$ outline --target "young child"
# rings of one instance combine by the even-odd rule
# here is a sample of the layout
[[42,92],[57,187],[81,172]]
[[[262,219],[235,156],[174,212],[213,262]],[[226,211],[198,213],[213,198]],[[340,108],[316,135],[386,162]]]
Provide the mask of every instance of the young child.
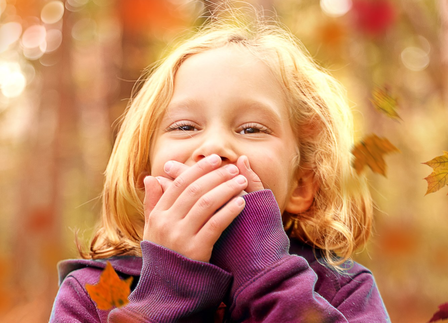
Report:
[[[226,305],[225,321],[232,322],[388,322],[389,318],[371,272],[360,265],[349,260],[354,251],[365,243],[371,231],[372,203],[364,178],[357,176],[351,167],[352,126],[350,112],[338,83],[315,65],[292,35],[275,25],[259,22],[253,25],[217,20],[203,27],[196,35],[179,46],[154,69],[126,113],[107,168],[103,196],[102,222],[93,240],[88,254],[80,253],[85,260],[70,260],[59,263],[60,288],[53,307],[50,322],[213,322],[217,309]],[[127,306],[108,311],[98,310],[86,291],[85,284],[97,284],[107,260],[122,278],[135,277]]]

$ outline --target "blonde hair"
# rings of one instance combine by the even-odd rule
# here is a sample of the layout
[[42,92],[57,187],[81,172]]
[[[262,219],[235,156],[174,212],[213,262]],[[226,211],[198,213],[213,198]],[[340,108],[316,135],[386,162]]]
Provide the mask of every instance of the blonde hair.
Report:
[[365,243],[370,235],[372,220],[372,203],[365,177],[358,177],[351,166],[351,148],[353,144],[353,129],[351,112],[344,96],[345,92],[338,82],[314,63],[301,44],[294,36],[276,23],[268,22],[260,18],[247,22],[231,12],[231,17],[214,19],[200,28],[192,37],[178,46],[163,60],[158,63],[144,78],[144,84],[136,97],[130,103],[127,109],[106,170],[103,194],[102,222],[91,243],[90,252],[80,254],[85,258],[102,258],[119,255],[130,255],[141,256],[140,242],[142,238],[144,225],[143,190],[138,184],[139,175],[151,169],[149,154],[156,129],[172,96],[175,74],[184,60],[193,55],[212,49],[234,44],[247,49],[270,67],[283,87],[288,101],[291,120],[298,136],[299,147],[297,156],[299,170],[311,170],[318,188],[311,208],[304,214],[284,214],[283,219],[286,231],[290,237],[297,238],[324,251],[326,262],[335,266],[350,258],[354,251]]

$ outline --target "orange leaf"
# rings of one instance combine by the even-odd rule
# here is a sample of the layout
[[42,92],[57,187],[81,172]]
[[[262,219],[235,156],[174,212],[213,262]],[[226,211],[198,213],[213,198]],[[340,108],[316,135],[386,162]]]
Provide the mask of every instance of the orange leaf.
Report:
[[425,195],[435,192],[439,190],[446,185],[448,186],[448,152],[444,150],[444,155],[436,157],[431,160],[427,162],[423,163],[431,167],[434,171],[427,177],[425,179],[428,183],[428,187],[427,191]]
[[358,175],[362,173],[363,170],[366,165],[370,167],[374,173],[378,173],[386,177],[386,164],[384,160],[383,155],[395,151],[399,152],[399,150],[385,138],[380,138],[374,134],[365,138],[352,149],[352,153],[355,157],[353,165]]
[[108,261],[98,283],[95,285],[86,284],[85,287],[91,298],[96,304],[98,309],[103,310],[108,310],[114,307],[120,307],[125,305],[129,302],[128,297],[130,293],[130,286],[134,277],[130,277],[125,280],[121,280],[109,261]]

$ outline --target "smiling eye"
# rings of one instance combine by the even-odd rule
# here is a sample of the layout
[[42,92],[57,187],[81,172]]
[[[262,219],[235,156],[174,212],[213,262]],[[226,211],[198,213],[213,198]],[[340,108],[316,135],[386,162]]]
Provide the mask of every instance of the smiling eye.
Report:
[[195,125],[194,125],[190,123],[185,123],[177,122],[179,123],[175,123],[168,127],[167,131],[182,131],[187,132],[194,131],[198,131],[198,130]]
[[239,133],[237,134],[256,134],[263,133],[270,134],[271,132],[268,128],[259,124],[248,124],[240,127],[237,132]]

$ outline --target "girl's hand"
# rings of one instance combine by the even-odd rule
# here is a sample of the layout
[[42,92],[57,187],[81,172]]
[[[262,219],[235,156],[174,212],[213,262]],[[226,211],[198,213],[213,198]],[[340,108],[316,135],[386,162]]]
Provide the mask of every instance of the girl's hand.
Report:
[[215,154],[203,159],[177,176],[171,175],[171,169],[175,170],[177,163],[171,161],[166,163],[165,170],[168,175],[175,179],[164,192],[162,184],[155,177],[149,176],[145,178],[145,225],[143,238],[179,253],[191,259],[208,262],[214,245],[222,233],[233,220],[244,208],[244,199],[237,197],[248,185],[247,179],[239,173],[239,168],[231,164],[221,167],[221,158]]
[[238,158],[236,165],[238,168],[240,172],[240,174],[246,177],[248,181],[248,184],[245,190],[248,193],[261,190],[265,189],[260,179],[256,173],[250,168],[250,165],[248,157],[243,155]]
[[[264,187],[260,179],[256,173],[250,168],[250,164],[247,156],[242,155],[238,159],[236,165],[239,169],[239,173],[244,176],[248,180],[248,184],[246,188],[243,192],[244,194],[256,191],[263,190]],[[173,165],[168,175],[171,178],[163,177],[156,177],[164,193],[172,183],[175,178],[191,167],[179,162],[173,161]]]

